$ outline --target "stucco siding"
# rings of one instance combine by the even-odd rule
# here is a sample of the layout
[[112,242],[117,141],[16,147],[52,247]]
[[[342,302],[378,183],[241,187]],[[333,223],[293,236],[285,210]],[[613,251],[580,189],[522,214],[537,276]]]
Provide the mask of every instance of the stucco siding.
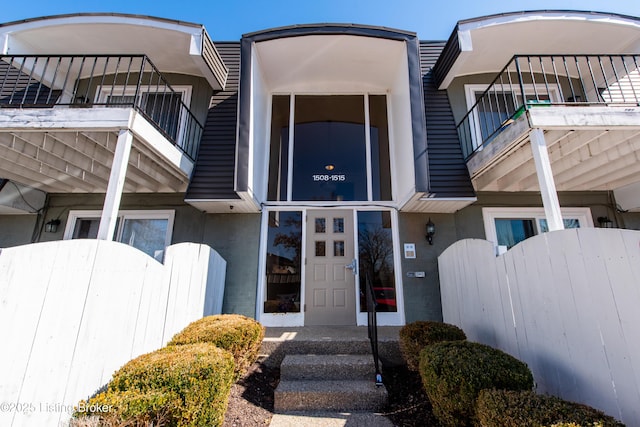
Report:
[[31,243],[32,234],[35,226],[36,226],[36,214],[25,214],[23,215],[0,215],[0,248],[16,246]]
[[206,216],[204,228],[204,243],[212,247],[227,261],[227,268],[223,312],[241,314],[251,317],[255,317],[259,245],[260,229],[260,214],[219,214]]

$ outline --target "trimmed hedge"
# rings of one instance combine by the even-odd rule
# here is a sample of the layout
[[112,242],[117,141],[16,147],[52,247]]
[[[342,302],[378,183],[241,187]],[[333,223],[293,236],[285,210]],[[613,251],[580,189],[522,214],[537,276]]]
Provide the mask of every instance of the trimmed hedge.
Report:
[[172,346],[206,342],[228,351],[232,354],[235,362],[236,379],[240,378],[256,360],[266,330],[259,322],[245,316],[232,314],[208,316],[193,322],[173,337],[167,346]]
[[434,414],[444,427],[470,426],[477,424],[475,414],[477,396],[481,390],[491,388],[518,390],[531,390],[533,386],[533,377],[526,364],[499,350],[482,344],[463,341],[433,343],[422,350],[420,362],[420,373],[424,387],[432,405]]
[[[150,420],[162,421],[162,425],[180,427],[185,426],[200,427],[219,426],[223,423],[231,387],[234,381],[234,363],[232,355],[227,351],[208,343],[166,347],[157,351],[143,355],[129,362],[115,373],[106,391],[78,405],[77,416],[98,416],[107,423],[114,421],[116,425],[143,425]],[[104,408],[109,408],[105,415]],[[81,411],[83,407],[88,409]]]
[[477,400],[477,417],[482,427],[532,427],[558,425],[567,426],[574,425],[586,427],[598,426],[603,427],[618,427],[623,425],[612,417],[608,416],[602,412],[586,405],[567,401],[557,397],[548,395],[540,395],[530,391],[482,390]]
[[402,327],[399,332],[400,344],[401,351],[409,369],[416,371],[419,369],[420,357],[421,350],[428,345],[438,342],[447,341],[451,341],[466,340],[466,336],[463,330],[454,325],[440,322],[430,321],[416,321]]
[[[94,425],[113,427],[136,427],[145,425],[162,426],[176,425],[179,419],[181,402],[176,393],[151,390],[146,392],[133,389],[125,391],[108,391],[98,394],[87,402],[83,401],[77,406],[74,415],[77,419],[70,423],[71,426]],[[92,424],[88,422],[91,418],[96,418]],[[83,424],[83,420],[88,421]]]

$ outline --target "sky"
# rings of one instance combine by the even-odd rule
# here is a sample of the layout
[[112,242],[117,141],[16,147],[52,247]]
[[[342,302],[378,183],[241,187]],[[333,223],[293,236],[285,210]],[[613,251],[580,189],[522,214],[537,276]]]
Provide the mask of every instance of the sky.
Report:
[[113,12],[146,15],[203,24],[213,40],[222,41],[239,40],[243,34],[276,27],[298,24],[315,23],[351,23],[381,26],[416,32],[421,40],[443,40],[448,38],[459,20],[499,13],[527,10],[556,9],[610,12],[640,17],[640,0],[414,0],[228,0],[224,1],[216,0],[29,0],[26,4],[16,0],[0,0],[0,22],[8,22],[36,17],[79,12]]

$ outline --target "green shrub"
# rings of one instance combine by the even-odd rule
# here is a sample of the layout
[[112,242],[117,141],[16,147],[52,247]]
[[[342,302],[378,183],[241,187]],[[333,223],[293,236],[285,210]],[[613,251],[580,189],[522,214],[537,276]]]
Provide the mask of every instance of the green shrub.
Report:
[[417,371],[419,367],[420,355],[421,350],[426,346],[437,342],[448,341],[466,340],[466,336],[462,329],[454,325],[440,322],[428,321],[417,321],[406,325],[401,328],[399,334],[401,351],[409,369]]
[[180,332],[174,336],[168,345],[181,345],[202,342],[211,343],[230,352],[234,357],[236,369],[236,379],[242,376],[257,358],[264,334],[264,327],[258,322],[253,319],[240,315],[215,315],[203,318],[193,322]]
[[[99,394],[87,401],[81,401],[77,407],[74,416],[79,420],[95,420],[93,425],[105,426],[132,427],[152,425],[161,426],[176,425],[179,419],[181,401],[176,393],[151,390],[146,392],[134,389],[123,391],[107,391]],[[79,426],[83,424],[76,421],[73,425]]]
[[475,414],[476,398],[481,390],[491,388],[518,390],[531,390],[533,386],[533,377],[526,364],[501,351],[482,344],[463,341],[433,343],[422,350],[420,362],[420,373],[424,387],[432,405],[434,414],[444,427],[475,425]]
[[557,425],[558,426],[568,426],[572,424],[584,427],[617,427],[622,425],[613,418],[589,406],[567,401],[554,396],[542,395],[529,391],[483,390],[477,400],[477,417],[482,427],[532,427]]
[[156,420],[167,426],[208,426],[219,426],[223,423],[231,386],[234,380],[234,361],[230,353],[209,343],[201,343],[181,346],[170,346],[139,357],[129,362],[115,373],[106,391],[89,400],[88,406],[109,407],[106,416],[103,409],[96,411],[80,411],[83,401],[78,406],[78,416],[96,415],[101,417],[106,423],[119,420],[115,425],[144,425],[148,421]]

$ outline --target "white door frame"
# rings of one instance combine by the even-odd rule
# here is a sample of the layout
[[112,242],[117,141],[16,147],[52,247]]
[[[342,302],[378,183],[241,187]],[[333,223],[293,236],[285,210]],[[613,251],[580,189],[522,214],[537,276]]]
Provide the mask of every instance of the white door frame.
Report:
[[[392,237],[394,252],[394,270],[396,293],[397,312],[380,312],[377,317],[379,326],[400,326],[405,324],[401,255],[398,221],[398,213],[396,209],[389,209],[379,206],[360,205],[356,206],[315,206],[311,205],[299,206],[265,206],[262,211],[257,291],[256,296],[256,318],[266,327],[285,327],[304,326],[304,306],[299,313],[264,313],[264,304],[266,293],[266,253],[269,213],[275,211],[297,211],[302,212],[302,241],[301,256],[304,261],[306,257],[305,243],[307,238],[306,228],[307,216],[307,210],[319,210],[326,209],[343,210],[348,209],[352,210],[354,218],[354,229],[353,238],[357,259],[358,245],[358,234],[357,211],[387,211],[391,213]],[[356,321],[358,326],[363,326],[367,324],[367,312],[360,312],[360,298],[356,297]],[[305,281],[306,268],[303,261],[301,275],[302,279],[300,301],[305,302]],[[355,293],[359,296],[359,274],[355,279]]]

